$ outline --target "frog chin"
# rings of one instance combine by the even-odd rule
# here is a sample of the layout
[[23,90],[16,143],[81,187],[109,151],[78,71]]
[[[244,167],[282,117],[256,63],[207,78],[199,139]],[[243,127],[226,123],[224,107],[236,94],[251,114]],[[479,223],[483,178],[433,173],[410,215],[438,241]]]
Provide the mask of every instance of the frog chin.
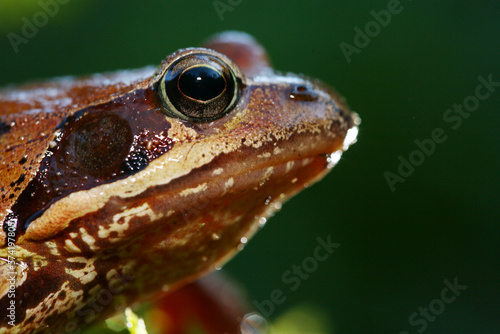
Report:
[[[72,222],[54,236],[55,243],[64,246],[59,248],[57,254],[49,248],[46,256],[55,258],[74,257],[90,259],[96,273],[96,279],[92,284],[107,284],[103,279],[113,271],[125,277],[134,277],[126,291],[129,303],[139,298],[144,299],[160,289],[169,291],[197,278],[207,272],[219,268],[241,249],[252,236],[274,212],[280,209],[282,204],[305,187],[320,179],[329,171],[329,154],[344,149],[344,139],[346,132],[334,135],[330,127],[316,133],[295,132],[283,140],[272,140],[239,145],[237,149],[215,154],[204,163],[194,164],[182,174],[162,184],[155,183],[140,193],[109,197],[103,204],[90,210],[86,204],[87,214],[68,219],[54,214],[45,217]],[[198,152],[195,145],[170,152],[197,161],[208,153],[200,143]],[[165,172],[167,162],[158,161],[153,167]],[[116,185],[111,184],[87,193],[96,196],[105,189]],[[64,206],[59,215],[71,214],[68,206]],[[182,166],[189,163],[185,160],[178,160],[174,166]],[[241,143],[241,139],[233,138],[232,143]],[[152,168],[137,176],[152,173]],[[165,156],[165,161],[171,159],[173,155]],[[75,193],[69,196],[86,195]],[[71,203],[79,204],[73,198]]]
[[[201,178],[201,183],[190,184],[183,192],[174,191],[163,196],[169,197],[170,205],[177,208],[170,216],[156,221],[154,232],[140,233],[142,239],[140,243],[149,247],[136,257],[138,263],[146,263],[155,259],[160,264],[163,260],[177,270],[161,273],[157,278],[147,277],[151,285],[166,285],[170,289],[193,280],[213,269],[219,269],[238,252],[274,212],[281,209],[282,204],[292,196],[321,178],[328,172],[328,154],[313,154],[275,162],[269,158],[257,168],[247,169],[236,174],[226,173],[227,168],[217,167],[206,170],[207,176],[211,175],[210,179]],[[198,176],[204,172],[199,169]],[[179,180],[179,184],[187,185]]]

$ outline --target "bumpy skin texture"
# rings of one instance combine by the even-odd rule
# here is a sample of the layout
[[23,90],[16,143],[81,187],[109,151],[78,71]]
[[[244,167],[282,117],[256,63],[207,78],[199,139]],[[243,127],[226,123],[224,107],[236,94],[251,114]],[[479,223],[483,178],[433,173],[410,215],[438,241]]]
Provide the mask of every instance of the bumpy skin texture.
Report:
[[[2,196],[0,215],[0,310],[0,333],[76,332],[135,302],[178,288],[227,261],[237,250],[242,237],[250,238],[258,228],[260,217],[269,217],[282,202],[325,175],[329,169],[329,154],[345,150],[350,143],[343,142],[349,129],[354,129],[359,121],[337,94],[320,83],[299,76],[277,74],[270,69],[264,49],[249,36],[241,33],[224,33],[213,38],[204,46],[211,50],[189,49],[179,50],[165,59],[156,71],[152,68],[99,75],[78,79],[68,78],[0,90],[0,187]],[[211,122],[192,122],[179,119],[166,112],[159,94],[158,84],[169,65],[177,59],[193,52],[204,52],[222,58],[239,79],[240,89],[236,106],[224,116]],[[93,141],[95,136],[105,143],[102,156],[87,155],[85,140]],[[14,300],[15,320],[5,312]],[[216,52],[226,53],[231,60]]]

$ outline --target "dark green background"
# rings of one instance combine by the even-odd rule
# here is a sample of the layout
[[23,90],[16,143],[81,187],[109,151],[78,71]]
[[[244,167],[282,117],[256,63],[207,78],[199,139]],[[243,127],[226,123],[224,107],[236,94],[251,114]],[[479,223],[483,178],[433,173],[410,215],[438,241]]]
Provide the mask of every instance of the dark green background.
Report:
[[[342,41],[353,45],[354,27],[363,28],[372,18],[370,11],[385,9],[389,1],[243,1],[220,20],[211,1],[75,1],[61,6],[55,17],[15,53],[6,36],[10,32],[21,34],[22,17],[31,18],[41,7],[34,1],[0,1],[0,69],[0,84],[19,83],[29,79],[97,72],[157,64],[168,54],[182,47],[196,46],[212,33],[230,29],[242,30],[251,33],[266,47],[276,69],[310,75],[336,87],[362,119],[358,143],[351,148],[328,177],[291,200],[226,268],[248,289],[250,301],[268,299],[274,289],[284,290],[287,300],[276,308],[273,318],[302,303],[311,304],[325,311],[336,333],[416,333],[420,326],[410,326],[409,315],[440,297],[444,279],[455,279],[468,288],[427,326],[426,333],[496,333],[500,330],[499,191],[499,123],[500,87],[454,131],[442,118],[445,111],[474,93],[480,75],[500,82],[500,3],[496,1],[402,1],[403,12],[392,16],[390,24],[382,29],[348,64],[339,46]],[[429,138],[435,128],[442,128],[448,137],[406,180],[391,191],[384,177],[386,171],[397,172],[399,155],[406,158],[417,148],[413,141]],[[342,246],[293,292],[280,278],[283,273],[313,253],[317,237],[328,237]]]

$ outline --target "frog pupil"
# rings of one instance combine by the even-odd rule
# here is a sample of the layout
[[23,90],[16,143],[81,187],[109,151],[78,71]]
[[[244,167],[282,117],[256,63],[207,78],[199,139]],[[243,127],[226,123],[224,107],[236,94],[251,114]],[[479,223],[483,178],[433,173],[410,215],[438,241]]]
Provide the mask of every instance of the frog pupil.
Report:
[[226,85],[225,79],[223,77],[220,73],[209,67],[205,66],[196,66],[185,71],[178,79],[178,88],[183,94],[195,100],[206,101],[210,100],[222,94],[225,89]]

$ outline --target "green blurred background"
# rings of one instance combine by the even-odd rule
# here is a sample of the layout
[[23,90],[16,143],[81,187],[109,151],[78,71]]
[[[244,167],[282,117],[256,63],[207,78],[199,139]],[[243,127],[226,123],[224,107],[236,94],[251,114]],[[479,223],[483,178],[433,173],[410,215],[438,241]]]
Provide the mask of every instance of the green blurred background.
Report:
[[[500,86],[454,131],[443,119],[446,110],[473,94],[479,83],[477,77],[492,75],[493,81],[500,82],[500,1],[402,1],[388,25],[373,33],[369,44],[352,54],[349,64],[340,47],[342,42],[354,45],[355,27],[362,29],[374,19],[370,11],[386,9],[390,1],[303,1],[221,0],[232,8],[219,16],[212,1],[69,1],[25,44],[19,44],[17,54],[7,37],[10,32],[22,36],[23,16],[30,20],[42,9],[36,0],[0,1],[0,84],[19,83],[32,79],[132,68],[159,63],[165,56],[179,48],[196,46],[212,33],[230,29],[250,32],[266,47],[276,69],[315,77],[335,87],[362,118],[358,140],[328,177],[291,200],[225,269],[247,289],[250,301],[264,301],[275,288],[284,291],[286,302],[276,306],[270,318],[275,320],[303,304],[324,315],[334,333],[445,333],[496,333],[500,332],[499,189],[499,127]],[[385,172],[397,173],[400,155],[406,159],[418,148],[413,141],[428,139],[435,128],[442,128],[448,137],[392,192],[384,176]],[[317,238],[330,236],[340,247],[292,292],[281,275],[313,254]],[[452,282],[456,277],[459,284],[468,287],[441,311],[438,303],[446,279]],[[410,324],[409,316],[430,304],[440,312],[426,324]],[[413,320],[426,319],[419,315]]]

